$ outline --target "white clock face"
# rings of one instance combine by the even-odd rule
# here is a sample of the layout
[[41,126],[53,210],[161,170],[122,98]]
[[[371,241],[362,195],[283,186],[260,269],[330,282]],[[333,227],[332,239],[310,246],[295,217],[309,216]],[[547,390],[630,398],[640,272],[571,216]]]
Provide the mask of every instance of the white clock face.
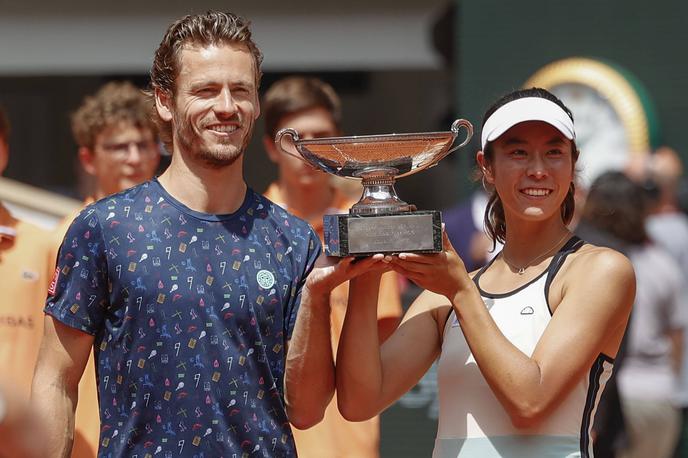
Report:
[[583,188],[588,188],[595,178],[607,170],[621,170],[625,167],[629,157],[629,147],[626,131],[618,115],[604,96],[594,89],[582,84],[568,83],[555,86],[549,89],[566,104],[573,113],[576,133],[576,142],[581,154],[577,164],[579,183]]

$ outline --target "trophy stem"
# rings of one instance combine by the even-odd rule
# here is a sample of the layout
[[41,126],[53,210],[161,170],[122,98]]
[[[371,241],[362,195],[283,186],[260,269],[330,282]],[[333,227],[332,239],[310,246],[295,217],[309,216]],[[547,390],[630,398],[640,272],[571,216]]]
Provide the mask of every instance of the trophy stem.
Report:
[[362,179],[363,193],[361,199],[351,207],[350,214],[355,215],[368,215],[398,213],[413,211],[415,210],[415,206],[408,204],[399,198],[394,188],[395,176],[398,172],[395,168],[380,168],[364,170],[356,174]]

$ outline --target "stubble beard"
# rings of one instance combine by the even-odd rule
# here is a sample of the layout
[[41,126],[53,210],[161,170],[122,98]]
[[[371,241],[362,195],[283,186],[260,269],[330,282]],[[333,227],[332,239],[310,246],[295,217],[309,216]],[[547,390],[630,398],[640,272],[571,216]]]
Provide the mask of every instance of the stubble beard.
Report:
[[245,134],[238,149],[231,142],[215,144],[211,147],[204,145],[202,138],[198,135],[194,131],[190,123],[180,119],[174,113],[174,126],[178,126],[174,134],[175,141],[181,150],[185,151],[190,154],[193,160],[201,163],[208,168],[219,169],[231,166],[243,155],[252,137],[254,126],[253,120],[250,120],[248,124],[241,124],[247,128]]

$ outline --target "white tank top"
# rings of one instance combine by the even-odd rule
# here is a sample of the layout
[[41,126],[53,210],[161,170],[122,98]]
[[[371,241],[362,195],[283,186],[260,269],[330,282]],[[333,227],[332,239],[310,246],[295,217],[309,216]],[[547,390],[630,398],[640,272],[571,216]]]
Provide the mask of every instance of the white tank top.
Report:
[[[551,415],[535,428],[518,429],[512,425],[510,418],[489,387],[478,367],[462,332],[456,316],[452,310],[444,328],[442,349],[438,364],[439,420],[433,458],[477,457],[481,458],[500,457],[518,458],[551,457],[593,457],[591,435],[592,422],[601,394],[612,370],[613,359],[601,353],[596,359],[585,378],[580,381]],[[574,235],[553,258],[547,270],[533,280],[513,291],[502,294],[491,294],[480,289],[479,278],[494,260],[481,269],[474,277],[486,306],[500,330],[510,342],[526,355],[531,356],[552,316],[547,297],[551,283],[568,254],[577,250],[584,242]]]

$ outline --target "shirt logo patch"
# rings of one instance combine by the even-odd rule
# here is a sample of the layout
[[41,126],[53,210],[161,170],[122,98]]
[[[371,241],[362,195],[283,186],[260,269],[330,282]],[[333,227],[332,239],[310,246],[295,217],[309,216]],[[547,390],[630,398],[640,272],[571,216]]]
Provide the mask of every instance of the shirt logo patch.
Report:
[[534,313],[534,309],[530,306],[525,306],[520,312],[521,315],[533,315]]
[[458,320],[458,317],[454,314],[451,326],[451,328],[455,328],[460,327],[460,324]]
[[257,272],[256,279],[260,287],[264,289],[268,289],[275,285],[275,279],[274,275],[269,271],[264,269]]
[[50,283],[48,293],[52,296],[54,296],[56,291],[56,287],[57,285],[60,272],[60,268],[56,267],[53,277]]

